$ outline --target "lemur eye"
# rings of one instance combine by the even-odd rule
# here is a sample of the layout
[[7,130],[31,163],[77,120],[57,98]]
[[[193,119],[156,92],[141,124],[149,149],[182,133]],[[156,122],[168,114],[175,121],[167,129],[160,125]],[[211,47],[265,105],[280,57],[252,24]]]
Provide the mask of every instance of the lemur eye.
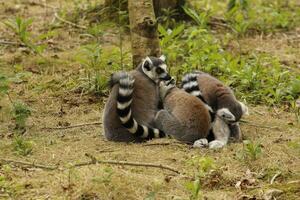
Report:
[[165,71],[159,67],[157,68],[156,69],[156,73],[159,74],[163,73]]

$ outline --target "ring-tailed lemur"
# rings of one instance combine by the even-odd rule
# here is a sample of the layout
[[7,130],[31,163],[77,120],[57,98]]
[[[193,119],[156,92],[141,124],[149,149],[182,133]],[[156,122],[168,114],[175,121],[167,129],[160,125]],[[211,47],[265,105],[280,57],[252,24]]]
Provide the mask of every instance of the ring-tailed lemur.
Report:
[[175,84],[170,81],[162,81],[159,88],[160,92],[160,97],[162,101],[164,109],[158,112],[155,118],[155,123],[158,128],[162,130],[169,135],[180,141],[190,144],[192,144],[197,140],[202,138],[206,138],[208,134],[211,127],[211,121],[209,112],[207,108],[203,102],[198,98],[187,93],[183,90],[177,88]]
[[[189,93],[203,100],[207,105],[211,107],[213,117],[214,115],[216,119],[213,119],[213,130],[214,140],[209,143],[209,148],[216,148],[221,147],[227,144],[230,135],[238,140],[242,139],[240,128],[238,122],[243,115],[248,113],[248,108],[242,103],[237,100],[233,92],[229,87],[225,86],[222,82],[208,74],[200,71],[196,71],[188,74],[183,77],[182,84],[182,88]],[[207,143],[208,142],[203,140],[198,142],[196,146],[202,142]],[[221,129],[225,129],[220,133],[217,132]],[[224,134],[225,132],[229,128],[228,134]],[[227,126],[226,128],[221,125]]]
[[104,134],[108,140],[124,142],[140,142],[148,139],[165,136],[165,134],[154,127],[154,117],[158,110],[159,99],[158,92],[158,82],[161,80],[167,80],[172,79],[166,70],[167,66],[165,63],[165,58],[147,57],[143,61],[136,69],[129,72],[118,72],[113,74],[110,81],[110,85],[112,89],[109,97],[105,105],[103,118]]

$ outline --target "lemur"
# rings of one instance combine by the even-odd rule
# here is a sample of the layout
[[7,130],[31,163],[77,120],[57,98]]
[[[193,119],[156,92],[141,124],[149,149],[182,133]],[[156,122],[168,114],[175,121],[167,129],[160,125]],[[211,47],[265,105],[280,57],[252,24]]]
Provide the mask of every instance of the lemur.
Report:
[[167,80],[171,79],[170,75],[167,72],[167,66],[165,63],[165,57],[161,56],[160,58],[154,57],[147,57],[140,63],[136,69],[129,72],[117,72],[112,75],[110,81],[111,92],[105,106],[103,116],[104,135],[109,140],[123,142],[141,142],[148,139],[165,137],[164,133],[154,127],[154,117],[158,110],[159,99],[158,88],[158,82],[161,80]]
[[[248,108],[243,103],[238,101],[234,95],[233,91],[229,87],[225,86],[222,82],[210,75],[206,73],[200,71],[196,71],[185,75],[182,80],[182,88],[187,92],[199,98],[205,102],[211,109],[211,113],[213,120],[213,127],[216,126],[216,127],[212,129],[213,135],[214,140],[209,143],[209,147],[212,148],[222,147],[227,144],[230,135],[231,136],[238,140],[242,140],[242,137],[238,121],[244,114],[248,114]],[[196,144],[198,145],[203,142],[204,147],[208,141],[202,140]],[[220,133],[217,132],[221,129],[225,129]],[[223,125],[228,127],[217,127]],[[228,135],[223,133],[228,132]]]
[[207,137],[210,129],[211,121],[210,115],[208,110],[204,103],[198,98],[187,93],[183,90],[176,87],[174,81],[162,81],[160,84],[159,90],[164,109],[158,112],[155,118],[155,123],[158,128],[166,133],[172,137],[178,140],[188,144],[193,144],[197,140]]

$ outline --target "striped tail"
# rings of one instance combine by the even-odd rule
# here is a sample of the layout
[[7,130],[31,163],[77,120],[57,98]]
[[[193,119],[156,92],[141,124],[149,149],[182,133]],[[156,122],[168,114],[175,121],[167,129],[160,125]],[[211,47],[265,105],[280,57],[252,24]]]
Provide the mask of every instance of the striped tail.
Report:
[[182,80],[182,85],[181,85],[184,90],[188,93],[192,95],[197,97],[202,100],[202,101],[205,105],[209,112],[211,117],[211,121],[214,121],[215,117],[215,114],[212,108],[208,105],[206,101],[202,95],[202,93],[200,90],[197,79],[200,72],[194,71],[196,72],[189,73],[184,76]]
[[194,72],[196,73],[190,73],[185,75],[182,80],[182,88],[188,93],[199,98],[200,99],[205,103],[207,103],[203,97],[199,87],[197,79],[199,74],[200,73]]
[[112,82],[116,82],[118,78],[119,85],[119,89],[117,97],[117,113],[120,119],[123,126],[131,133],[142,138],[150,139],[155,138],[161,138],[166,136],[165,133],[158,129],[147,127],[148,126],[138,124],[138,122],[133,118],[131,108],[132,98],[134,86],[134,78],[129,74],[125,72],[118,72],[113,75],[111,79]]

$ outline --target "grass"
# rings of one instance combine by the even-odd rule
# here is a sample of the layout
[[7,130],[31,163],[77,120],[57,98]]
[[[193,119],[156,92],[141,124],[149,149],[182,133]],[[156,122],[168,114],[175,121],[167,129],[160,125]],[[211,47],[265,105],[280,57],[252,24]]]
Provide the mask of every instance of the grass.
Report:
[[[299,49],[296,43],[299,30],[295,14],[299,8],[296,1],[291,1],[287,7],[278,1],[250,1],[247,12],[239,8],[229,15],[225,1],[191,1],[195,6],[191,12],[198,23],[175,23],[171,17],[176,13],[172,11],[166,11],[167,17],[160,19],[161,44],[167,56],[172,75],[181,77],[183,73],[193,68],[198,68],[214,74],[234,88],[239,99],[248,101],[251,115],[245,119],[249,122],[240,124],[246,143],[232,143],[220,150],[194,149],[170,139],[154,140],[147,143],[168,143],[169,145],[124,144],[105,141],[102,126],[90,126],[61,130],[49,130],[43,128],[87,123],[101,120],[103,106],[108,92],[104,86],[105,80],[112,72],[120,69],[121,62],[125,69],[131,69],[130,40],[126,35],[126,28],[119,36],[119,28],[112,22],[104,22],[98,25],[93,22],[93,13],[86,14],[85,10],[91,10],[98,4],[80,0],[76,2],[51,0],[46,2],[52,6],[61,7],[63,17],[76,12],[72,21],[87,26],[87,30],[80,30],[53,20],[53,9],[27,2],[8,1],[0,5],[0,19],[4,21],[19,16],[23,23],[32,18],[32,23],[27,26],[28,40],[35,44],[48,46],[42,53],[43,57],[33,53],[27,54],[22,47],[7,45],[0,46],[0,158],[18,160],[48,165],[59,165],[63,170],[50,171],[4,164],[0,166],[0,199],[197,199],[234,199],[244,195],[261,198],[264,192],[273,188],[282,190],[283,194],[276,199],[296,199],[299,195],[300,166],[299,109],[297,102],[299,95]],[[74,168],[69,167],[75,163],[88,160],[84,153],[92,154],[99,159],[159,163],[173,167],[182,172],[182,176],[158,169],[110,165],[96,165]],[[208,24],[213,17],[225,18],[233,29],[242,28],[237,33],[223,27],[215,27]],[[21,42],[21,38],[4,24],[0,24],[0,29],[5,40],[10,41]],[[23,136],[14,136],[17,113],[26,120],[20,123],[27,129]],[[244,184],[242,191],[235,188],[237,182],[255,178],[254,184]],[[8,93],[13,101],[23,102],[18,112],[12,112],[14,108],[6,94]],[[239,22],[240,13],[248,19]],[[273,184],[269,182],[280,172],[280,176],[276,177]],[[259,14],[262,18],[253,18]]]

